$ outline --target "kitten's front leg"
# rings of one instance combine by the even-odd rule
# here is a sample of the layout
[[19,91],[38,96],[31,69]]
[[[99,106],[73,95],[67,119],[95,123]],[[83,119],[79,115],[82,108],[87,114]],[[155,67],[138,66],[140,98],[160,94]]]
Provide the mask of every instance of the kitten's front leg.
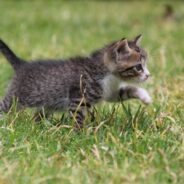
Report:
[[125,100],[129,99],[134,98],[140,99],[144,104],[150,104],[152,102],[151,98],[146,90],[142,88],[138,88],[134,86],[127,86],[125,87],[121,87],[119,91],[119,95],[120,99]]
[[83,128],[83,124],[85,117],[85,113],[83,109],[76,109],[74,110],[70,109],[69,112],[71,118],[73,118],[76,124],[75,127],[77,129],[79,129]]
[[87,108],[88,110],[91,106],[90,104],[86,103],[84,103],[80,98],[78,99],[72,100],[69,107],[69,113],[71,118],[74,119],[74,120],[76,124],[76,129],[80,129],[83,128],[83,122],[84,122],[87,111]]

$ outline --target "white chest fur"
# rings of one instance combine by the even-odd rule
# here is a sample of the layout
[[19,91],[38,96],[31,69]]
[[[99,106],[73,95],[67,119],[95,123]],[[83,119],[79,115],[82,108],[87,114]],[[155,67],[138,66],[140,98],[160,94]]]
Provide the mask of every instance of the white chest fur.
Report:
[[119,97],[119,90],[120,86],[125,85],[127,85],[121,81],[123,80],[121,80],[115,76],[113,75],[109,75],[105,77],[102,82],[103,90],[103,99],[107,101],[117,101]]

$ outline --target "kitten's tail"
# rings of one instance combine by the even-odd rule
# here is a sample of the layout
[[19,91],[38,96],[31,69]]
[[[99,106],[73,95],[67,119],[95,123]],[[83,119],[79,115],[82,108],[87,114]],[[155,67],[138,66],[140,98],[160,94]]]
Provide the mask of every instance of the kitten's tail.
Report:
[[24,63],[21,59],[17,57],[13,51],[0,39],[0,52],[2,52],[2,53],[6,58],[12,66],[14,69],[15,70],[17,70],[20,66],[20,65]]

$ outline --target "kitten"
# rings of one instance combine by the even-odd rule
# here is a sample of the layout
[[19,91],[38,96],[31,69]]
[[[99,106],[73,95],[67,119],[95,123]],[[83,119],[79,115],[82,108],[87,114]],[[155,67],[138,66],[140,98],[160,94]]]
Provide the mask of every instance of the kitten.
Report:
[[10,109],[15,96],[17,100],[17,111],[29,107],[35,107],[38,109],[35,115],[36,120],[43,116],[43,107],[47,116],[54,111],[68,110],[69,114],[75,119],[76,125],[80,128],[82,127],[86,112],[95,104],[103,100],[113,102],[135,98],[140,99],[143,103],[147,104],[151,103],[151,99],[146,90],[137,87],[132,84],[142,82],[147,80],[150,74],[146,66],[147,58],[147,54],[139,45],[141,34],[134,39],[129,41],[126,38],[112,43],[94,52],[87,57],[78,57],[65,60],[38,60],[34,62],[25,62],[14,54],[12,50],[0,39],[0,50],[15,70],[15,74],[12,80],[8,90],[3,100],[0,104],[0,112],[8,112]]

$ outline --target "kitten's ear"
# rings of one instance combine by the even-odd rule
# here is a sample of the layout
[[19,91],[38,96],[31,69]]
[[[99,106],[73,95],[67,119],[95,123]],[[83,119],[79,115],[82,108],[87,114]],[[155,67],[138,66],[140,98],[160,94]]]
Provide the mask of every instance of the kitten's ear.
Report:
[[128,53],[130,50],[127,39],[122,39],[122,40],[118,42],[116,49],[115,49],[118,54],[123,53]]
[[141,34],[137,36],[134,38],[134,43],[137,45],[139,45],[142,39],[142,35]]

